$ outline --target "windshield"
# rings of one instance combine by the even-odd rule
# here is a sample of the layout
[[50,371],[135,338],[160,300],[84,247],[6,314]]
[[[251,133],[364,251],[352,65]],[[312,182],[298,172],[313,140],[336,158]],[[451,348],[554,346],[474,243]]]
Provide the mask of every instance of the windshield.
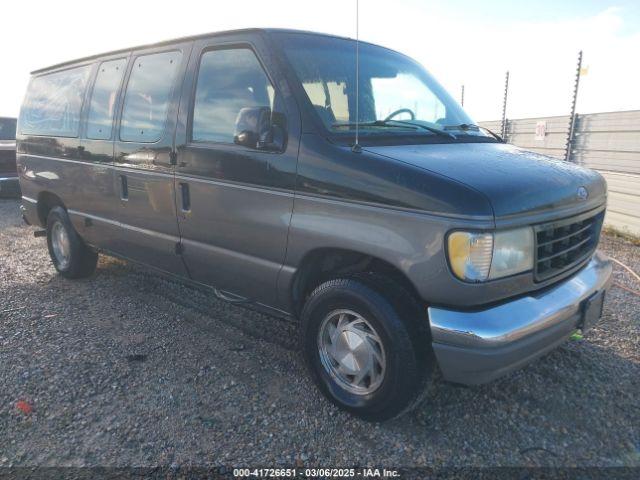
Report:
[[[358,123],[363,134],[404,134],[438,136],[445,138],[455,138],[460,135],[464,136],[489,137],[477,127],[460,106],[418,63],[403,55],[381,47],[361,43],[359,47],[359,84]],[[354,41],[338,38],[304,34],[280,34],[281,44],[311,104],[327,129],[334,132],[354,132],[356,119],[356,53]]]
[[16,126],[17,120],[14,118],[0,118],[0,140],[15,140],[16,136]]

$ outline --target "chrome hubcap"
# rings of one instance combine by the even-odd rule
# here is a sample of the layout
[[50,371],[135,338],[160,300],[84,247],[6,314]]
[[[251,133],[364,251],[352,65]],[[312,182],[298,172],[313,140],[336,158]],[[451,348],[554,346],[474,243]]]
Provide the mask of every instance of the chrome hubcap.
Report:
[[55,222],[52,228],[51,239],[52,249],[59,268],[64,269],[68,267],[70,260],[70,244],[68,234],[65,227],[63,226],[61,222]]
[[321,361],[325,369],[340,386],[351,393],[362,395],[370,394],[380,386],[384,378],[386,363],[385,351],[381,340],[377,333],[369,322],[356,312],[349,310],[335,310],[328,314],[323,321],[318,336],[318,345]]

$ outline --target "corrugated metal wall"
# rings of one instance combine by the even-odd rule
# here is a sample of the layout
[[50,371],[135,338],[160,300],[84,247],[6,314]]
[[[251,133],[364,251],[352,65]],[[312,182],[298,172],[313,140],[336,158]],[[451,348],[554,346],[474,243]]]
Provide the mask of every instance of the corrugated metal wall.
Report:
[[[570,158],[573,162],[598,170],[604,175],[608,183],[609,196],[608,210],[605,223],[616,229],[640,237],[640,111],[617,112],[577,115],[574,140]],[[564,159],[569,122],[569,116],[558,116],[510,120],[507,121],[506,132],[507,142],[530,150]],[[501,131],[501,121],[487,121],[480,124],[498,133]],[[546,130],[543,138],[536,138],[535,131],[539,121],[545,124]]]

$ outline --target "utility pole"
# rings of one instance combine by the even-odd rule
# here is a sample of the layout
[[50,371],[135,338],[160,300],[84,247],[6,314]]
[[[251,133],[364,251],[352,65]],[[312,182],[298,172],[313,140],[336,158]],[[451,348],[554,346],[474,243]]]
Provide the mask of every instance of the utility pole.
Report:
[[503,102],[502,116],[501,131],[501,137],[506,140],[506,133],[507,129],[506,118],[506,113],[508,93],[509,79],[509,71],[507,71],[505,77],[505,82]]
[[580,76],[582,65],[582,59],[583,53],[581,49],[578,55],[578,61],[576,70],[572,101],[571,106],[571,111],[569,121],[569,125],[565,149],[565,161],[571,161],[571,156],[574,140],[574,134],[576,119],[576,110],[577,98],[579,87]]
[[465,88],[464,84],[462,84],[461,89],[461,106],[464,106],[464,98]]

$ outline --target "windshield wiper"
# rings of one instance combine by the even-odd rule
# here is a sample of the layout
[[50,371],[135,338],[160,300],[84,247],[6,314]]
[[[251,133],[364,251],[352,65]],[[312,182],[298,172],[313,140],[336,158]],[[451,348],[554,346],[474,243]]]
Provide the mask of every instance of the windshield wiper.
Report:
[[452,129],[457,129],[465,131],[468,130],[481,130],[486,132],[496,139],[500,142],[505,143],[504,139],[499,135],[487,128],[479,125],[473,124],[467,124],[463,123],[463,124],[451,126],[444,126],[445,130]]
[[[400,128],[407,129],[407,127],[402,125],[398,125],[388,124],[387,122],[380,120],[363,122],[355,123],[357,122],[345,123],[335,123],[331,125],[332,128],[349,127],[353,127],[357,126],[364,127],[385,127]],[[412,130],[418,130],[417,126],[411,124]]]
[[376,120],[374,121],[355,123],[356,122],[348,123],[336,123],[331,126],[335,128],[340,127],[354,127],[357,125],[363,127],[369,127],[373,126],[376,127],[409,128],[416,130],[423,129],[421,130],[426,130],[432,133],[449,138],[456,139],[457,137],[451,133],[440,129],[406,121],[398,120]]
[[398,124],[407,125],[415,127],[426,130],[438,135],[443,136],[448,138],[457,139],[457,137],[453,134],[444,130],[438,128],[432,127],[426,125],[400,120],[387,120],[383,121],[379,120],[377,121],[386,124],[389,122],[393,122]]

